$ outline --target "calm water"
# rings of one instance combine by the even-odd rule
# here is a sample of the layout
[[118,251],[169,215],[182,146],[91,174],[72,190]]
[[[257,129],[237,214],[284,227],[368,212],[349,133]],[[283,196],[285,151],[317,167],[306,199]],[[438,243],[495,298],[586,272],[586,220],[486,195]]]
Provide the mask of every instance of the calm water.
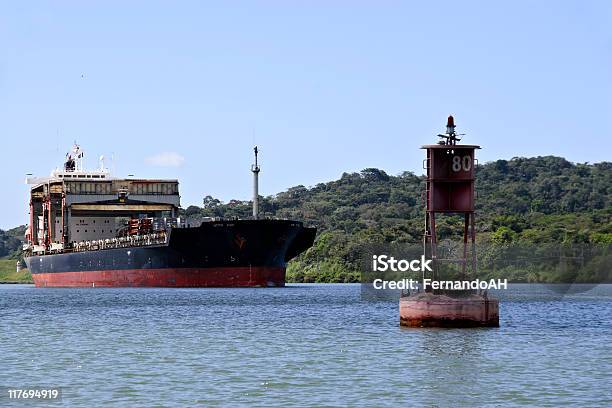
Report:
[[[396,301],[366,302],[360,299],[360,285],[298,285],[275,289],[36,289],[28,285],[0,285],[0,387],[62,386],[64,406],[139,406],[248,405],[281,406],[293,405],[342,406],[371,405],[382,406],[493,406],[540,405],[612,406],[612,285],[600,285],[586,292],[562,296],[539,285],[514,285],[502,295],[500,329],[406,329],[398,327],[398,305]],[[8,400],[0,398],[0,406],[7,406]]]

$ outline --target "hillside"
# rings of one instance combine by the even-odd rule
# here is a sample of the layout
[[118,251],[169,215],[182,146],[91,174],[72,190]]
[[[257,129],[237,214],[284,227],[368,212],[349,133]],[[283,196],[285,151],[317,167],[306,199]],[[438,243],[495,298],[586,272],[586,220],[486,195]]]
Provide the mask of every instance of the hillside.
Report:
[[[517,158],[497,161],[477,166],[477,228],[480,243],[538,245],[546,243],[612,244],[612,163],[574,164],[560,157],[547,156],[532,158]],[[318,239],[314,247],[289,265],[289,277],[296,281],[357,281],[359,276],[359,257],[357,253],[364,243],[420,243],[423,229],[423,204],[421,198],[424,185],[423,177],[407,172],[393,177],[378,169],[370,168],[357,173],[344,173],[339,180],[319,184],[310,188],[299,185],[279,194],[260,198],[261,211],[267,216],[298,219],[319,227]],[[249,217],[251,209],[249,202],[233,200],[225,204],[209,196],[204,199],[203,207],[189,206],[184,213],[193,224],[204,216]],[[459,228],[453,227],[460,221],[455,217],[442,217],[438,229],[442,239],[458,237]],[[516,275],[516,280],[527,280],[527,276]],[[555,280],[554,276],[547,275],[546,280]]]
[[[498,245],[542,245],[548,243],[598,245],[609,246],[612,242],[612,163],[574,164],[560,157],[546,156],[533,158],[516,158],[491,162],[477,167],[477,226],[480,243]],[[386,174],[383,170],[370,168],[357,173],[343,173],[340,179],[311,187],[297,186],[275,195],[261,198],[260,205],[263,216],[298,219],[318,227],[318,238],[313,248],[290,263],[288,274],[292,281],[357,281],[359,277],[359,250],[366,243],[380,244],[391,243],[420,243],[423,227],[423,204],[421,198],[424,186],[423,178],[408,172],[395,176]],[[250,202],[235,200],[225,203],[207,195],[201,207],[191,206],[182,211],[191,225],[196,224],[204,217],[249,217],[251,212]],[[25,226],[6,231],[0,231],[0,256],[16,258],[20,256],[20,242]],[[455,217],[441,217],[437,230],[443,239],[456,238],[460,229],[453,226],[461,221]],[[515,275],[516,280],[556,280],[555,276],[550,274]]]
[[20,257],[22,244],[23,243],[26,226],[20,226],[6,231],[0,229],[0,258],[7,258],[15,259]]
[[[554,242],[568,240],[575,242],[597,242],[608,239],[605,235],[610,233],[610,212],[612,208],[612,163],[584,164],[573,164],[562,158],[548,156],[533,158],[516,158],[508,161],[501,160],[477,166],[477,209],[478,229],[482,232],[491,232],[506,227],[518,234],[517,239],[527,239],[532,242]],[[317,225],[321,232],[338,232],[351,235],[357,234],[379,235],[386,241],[421,241],[423,206],[421,198],[424,184],[423,179],[409,172],[396,176],[387,175],[383,170],[369,168],[357,173],[344,173],[340,179],[309,188],[299,185],[279,194],[260,198],[261,210],[265,216],[293,218]],[[189,206],[184,213],[193,223],[203,216],[248,217],[251,211],[250,202],[233,200],[225,204],[209,196],[204,199],[203,207]],[[449,237],[450,231],[441,227],[441,235]]]

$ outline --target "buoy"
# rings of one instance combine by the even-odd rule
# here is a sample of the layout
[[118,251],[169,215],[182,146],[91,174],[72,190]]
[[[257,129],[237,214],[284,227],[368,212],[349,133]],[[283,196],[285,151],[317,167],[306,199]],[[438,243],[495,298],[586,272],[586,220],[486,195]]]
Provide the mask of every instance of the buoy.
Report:
[[[426,207],[424,242],[424,257],[432,260],[431,274],[434,281],[440,277],[442,264],[448,262],[460,263],[461,267],[461,277],[463,281],[470,273],[474,279],[477,275],[475,217],[475,153],[481,146],[456,144],[461,140],[458,136],[453,116],[448,116],[446,134],[437,135],[442,139],[438,144],[421,146],[427,153],[427,158],[424,162],[427,173],[425,197]],[[406,297],[401,297],[399,303],[400,325],[411,327],[499,327],[499,300],[488,297],[486,293],[474,290],[453,290],[445,291],[432,289],[428,291],[421,291]],[[436,214],[463,214],[463,245],[459,252],[461,256],[453,258],[441,256],[436,228]],[[425,271],[422,278],[425,282]]]
[[464,297],[452,297],[445,295],[421,292],[407,297],[401,297],[399,307],[400,325],[411,327],[499,327],[499,304],[498,300],[475,294]]

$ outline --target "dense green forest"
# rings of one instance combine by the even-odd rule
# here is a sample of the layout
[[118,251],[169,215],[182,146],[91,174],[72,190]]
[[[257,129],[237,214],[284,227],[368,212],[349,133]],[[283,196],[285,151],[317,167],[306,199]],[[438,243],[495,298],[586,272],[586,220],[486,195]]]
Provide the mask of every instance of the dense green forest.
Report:
[[[477,166],[477,221],[478,241],[486,251],[481,257],[485,263],[489,255],[513,247],[543,247],[547,244],[595,246],[599,247],[596,272],[574,278],[582,281],[597,280],[612,281],[612,269],[606,266],[609,258],[607,250],[612,242],[612,162],[574,164],[560,157],[547,156],[496,161]],[[421,242],[424,216],[422,197],[424,178],[409,172],[394,176],[373,167],[357,173],[344,173],[339,180],[318,184],[310,188],[300,185],[273,196],[260,197],[260,210],[265,216],[296,219],[318,227],[317,239],[313,247],[288,265],[288,280],[298,282],[358,282],[361,275],[360,253],[367,244],[408,244]],[[205,217],[250,217],[251,202],[235,200],[224,203],[207,195],[201,207],[191,206],[182,211],[192,225]],[[549,266],[548,270],[523,267],[509,274],[514,281],[555,281],[567,279]],[[16,258],[20,256],[19,247],[24,228],[20,227],[5,232],[0,230],[0,256]],[[438,227],[440,238],[448,240],[459,239],[461,219],[455,217],[440,217]],[[602,268],[607,269],[602,277]]]
[[23,241],[26,228],[25,226],[21,226],[5,231],[0,229],[0,258],[9,258],[13,259],[21,257],[21,249]]
[[[477,167],[477,222],[478,240],[483,248],[489,248],[518,246],[527,247],[553,243],[566,245],[575,244],[595,244],[608,248],[612,241],[612,163],[574,164],[562,158],[547,156],[532,158],[516,158],[491,162]],[[273,196],[259,198],[261,209],[265,216],[297,219],[318,227],[318,237],[314,247],[289,264],[288,280],[300,282],[354,282],[360,279],[362,266],[360,254],[365,244],[397,243],[418,243],[422,240],[424,212],[422,197],[424,178],[407,171],[395,177],[373,167],[357,173],[344,173],[339,180],[319,184],[310,188],[300,185]],[[201,217],[248,217],[251,211],[250,202],[233,200],[225,204],[207,195],[201,207],[189,206],[184,213],[194,223]],[[511,273],[513,281],[554,281],[566,278],[549,270],[535,272],[528,267]],[[456,217],[439,218],[438,231],[442,239],[460,239],[461,220]],[[595,279],[612,280],[612,276],[608,275]],[[586,275],[581,280],[591,280]]]

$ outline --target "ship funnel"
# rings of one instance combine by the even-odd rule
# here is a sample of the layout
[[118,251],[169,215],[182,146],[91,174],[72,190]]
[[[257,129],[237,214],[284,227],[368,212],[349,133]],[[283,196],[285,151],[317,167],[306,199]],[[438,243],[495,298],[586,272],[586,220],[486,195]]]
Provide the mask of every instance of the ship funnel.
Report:
[[258,220],[258,198],[259,197],[258,190],[258,175],[260,171],[260,168],[258,164],[258,147],[256,146],[254,147],[255,163],[251,166],[251,170],[253,174],[253,218]]

